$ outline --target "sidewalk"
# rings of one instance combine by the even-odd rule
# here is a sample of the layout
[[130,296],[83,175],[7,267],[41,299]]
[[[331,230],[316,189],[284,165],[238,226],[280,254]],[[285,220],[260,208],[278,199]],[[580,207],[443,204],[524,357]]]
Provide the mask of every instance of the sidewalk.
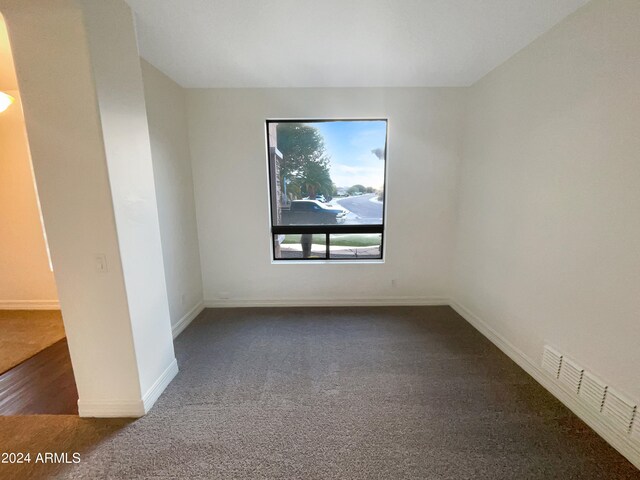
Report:
[[[369,258],[376,259],[380,258],[380,247],[376,245],[374,246],[357,247],[335,246],[330,246],[330,253],[331,259],[340,258]],[[302,246],[299,244],[281,244],[281,254],[283,258],[302,258]],[[312,244],[311,256],[316,258],[320,256],[324,258],[326,248],[324,244]]]

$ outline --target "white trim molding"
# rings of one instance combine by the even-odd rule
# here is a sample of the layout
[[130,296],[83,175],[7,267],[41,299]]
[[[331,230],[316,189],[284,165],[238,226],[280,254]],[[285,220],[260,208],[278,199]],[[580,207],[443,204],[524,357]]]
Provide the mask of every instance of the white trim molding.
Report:
[[200,301],[172,326],[172,334],[174,339],[187,328],[192,321],[204,310],[205,306],[203,301]]
[[242,299],[238,298],[226,299],[205,300],[203,305],[207,308],[263,307],[314,307],[333,306],[337,307],[358,306],[446,306],[450,304],[449,298],[441,297],[377,297],[373,298],[314,298],[262,299]]
[[60,310],[60,305],[58,300],[0,300],[0,310]]
[[553,381],[551,377],[544,372],[538,364],[517,348],[480,318],[462,305],[455,301],[451,301],[451,307],[467,321],[508,356],[516,363],[588,425],[599,435],[626,458],[635,466],[640,469],[640,441],[635,439],[632,435],[620,433],[609,421],[607,417],[593,412],[584,404],[580,402],[578,396],[564,388],[561,383]]
[[149,389],[143,396],[142,401],[143,409],[145,414],[150,410],[162,393],[178,373],[179,371],[177,360],[174,358],[173,360],[165,370]]
[[178,372],[178,366],[175,358],[144,395],[141,400],[119,401],[87,400],[79,399],[78,404],[79,417],[86,417],[109,418],[115,417],[118,418],[138,418],[144,416],[151,408]]
[[145,412],[142,400],[136,401],[116,401],[86,400],[78,399],[78,412],[80,417],[111,418],[138,418],[144,416]]

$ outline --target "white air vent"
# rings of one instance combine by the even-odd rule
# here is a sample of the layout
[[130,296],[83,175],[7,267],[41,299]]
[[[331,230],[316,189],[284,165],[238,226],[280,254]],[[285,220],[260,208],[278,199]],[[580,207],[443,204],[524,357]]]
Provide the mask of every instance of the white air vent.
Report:
[[614,390],[608,388],[606,392],[605,398],[602,411],[603,415],[607,416],[612,424],[625,433],[629,433],[631,430],[633,420],[636,407],[633,403]]
[[548,373],[554,378],[557,379],[560,373],[561,366],[562,360],[562,355],[558,352],[549,346],[545,346],[543,355],[542,364],[543,369]]
[[575,394],[577,394],[579,390],[584,369],[566,357],[563,356],[559,376],[560,383],[564,384],[569,390]]
[[594,409],[599,412],[602,410],[606,390],[606,386],[598,379],[584,370],[578,394],[583,401]]

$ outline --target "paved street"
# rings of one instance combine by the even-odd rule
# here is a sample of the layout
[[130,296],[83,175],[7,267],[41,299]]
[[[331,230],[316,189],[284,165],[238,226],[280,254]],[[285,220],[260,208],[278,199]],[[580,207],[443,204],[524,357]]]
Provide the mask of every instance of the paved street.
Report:
[[380,224],[382,223],[383,210],[383,204],[376,201],[371,201],[371,199],[376,198],[376,194],[365,194],[365,195],[350,197],[339,199],[333,199],[330,203],[335,203],[352,212],[353,216],[349,215],[345,223],[357,223]]

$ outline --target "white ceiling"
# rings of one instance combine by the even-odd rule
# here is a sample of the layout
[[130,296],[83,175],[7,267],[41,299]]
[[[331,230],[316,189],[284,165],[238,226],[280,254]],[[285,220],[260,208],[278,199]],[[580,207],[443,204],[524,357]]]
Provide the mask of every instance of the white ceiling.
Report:
[[126,0],[136,13],[140,50],[143,57],[185,87],[314,87],[387,86],[469,86],[589,0]]

